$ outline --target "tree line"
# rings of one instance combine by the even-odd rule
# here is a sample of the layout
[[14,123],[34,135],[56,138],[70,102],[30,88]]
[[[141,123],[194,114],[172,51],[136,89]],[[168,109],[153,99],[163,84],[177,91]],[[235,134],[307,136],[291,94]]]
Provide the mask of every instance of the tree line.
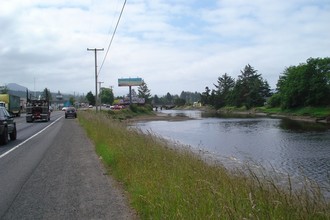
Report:
[[226,106],[246,107],[248,109],[263,106],[266,104],[272,107],[280,107],[283,109],[313,106],[313,107],[330,105],[330,58],[309,58],[306,63],[302,63],[297,66],[291,66],[286,68],[281,74],[277,83],[275,92],[271,92],[268,82],[262,78],[258,71],[249,64],[245,66],[236,80],[226,73],[219,77],[215,85],[215,89],[205,88],[205,90],[201,95],[201,103],[204,105],[210,105],[219,108]]
[[201,94],[198,92],[194,92],[182,91],[180,95],[173,95],[168,92],[167,94],[161,97],[159,97],[156,95],[154,95],[154,97],[152,99],[153,104],[158,105],[173,105],[178,106],[191,105],[195,102],[199,102],[201,97]]
[[241,72],[237,80],[233,78],[226,73],[219,77],[218,76],[217,84],[214,84],[215,88],[212,90],[208,87],[205,88],[205,92],[201,93],[201,103],[204,105],[211,105],[216,108],[220,108],[226,106],[235,106],[239,107],[244,106],[248,109],[252,107],[264,105],[266,98],[271,96],[270,87],[267,81],[262,78],[261,74],[250,65],[248,64]]
[[302,63],[296,66],[291,66],[285,69],[281,75],[278,81],[277,86],[277,92],[273,95],[269,101],[269,106],[274,107],[279,106],[284,109],[292,108],[314,106],[312,107],[326,106],[330,106],[330,58],[309,58],[306,63]]
[[[173,95],[168,92],[166,95],[160,97],[156,95],[152,97],[147,85],[144,81],[138,88],[138,97],[145,98],[146,104],[163,105],[174,105],[178,106],[187,105],[191,105],[195,102],[201,102],[202,105],[210,105],[217,109],[226,106],[244,107],[247,109],[267,105],[271,107],[280,107],[283,109],[312,106],[313,107],[330,105],[330,58],[310,58],[304,63],[294,66],[287,67],[280,75],[276,85],[276,89],[272,91],[268,83],[256,69],[249,64],[244,67],[237,79],[235,79],[226,73],[219,77],[212,90],[208,85],[203,93],[195,92],[182,91],[180,95]],[[111,89],[105,89],[100,94],[102,102],[109,103],[113,103],[114,97]],[[92,99],[93,93],[89,92],[86,97],[88,100]]]

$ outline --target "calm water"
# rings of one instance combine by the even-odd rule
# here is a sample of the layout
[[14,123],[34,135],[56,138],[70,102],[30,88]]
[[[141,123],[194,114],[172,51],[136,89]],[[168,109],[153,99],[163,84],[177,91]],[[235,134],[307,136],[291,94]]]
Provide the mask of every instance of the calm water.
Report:
[[[233,118],[203,117],[201,112],[197,111],[182,111],[171,110],[162,112],[174,115],[178,114],[186,115],[196,120],[176,121],[172,122],[166,121],[141,122],[136,125],[143,131],[150,131],[165,138],[189,145],[194,149],[206,152],[219,160],[226,165],[249,163],[260,165],[270,171],[274,171],[287,174],[294,178],[307,177],[318,182],[321,186],[325,186],[329,190],[330,182],[330,127],[328,126],[311,123],[301,123],[289,120],[270,118]],[[328,190],[326,194],[330,194]]]

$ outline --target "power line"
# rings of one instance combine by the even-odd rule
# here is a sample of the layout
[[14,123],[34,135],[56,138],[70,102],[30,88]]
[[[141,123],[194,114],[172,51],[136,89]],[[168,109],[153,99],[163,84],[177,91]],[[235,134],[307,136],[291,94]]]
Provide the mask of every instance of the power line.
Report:
[[[107,35],[109,35],[110,37],[110,35],[113,31],[115,24],[116,20],[118,19],[119,11],[119,2],[121,2],[121,0],[117,0],[116,5],[113,9],[115,10],[113,11],[118,11],[118,13],[115,13],[113,16],[110,27],[108,30]],[[105,42],[107,45],[108,39]]]
[[119,16],[116,26],[113,33],[109,44],[104,58],[100,67],[97,75],[99,75],[103,66],[107,56],[113,40],[118,26],[123,13],[124,7],[125,9],[126,1],[128,0],[125,0]]

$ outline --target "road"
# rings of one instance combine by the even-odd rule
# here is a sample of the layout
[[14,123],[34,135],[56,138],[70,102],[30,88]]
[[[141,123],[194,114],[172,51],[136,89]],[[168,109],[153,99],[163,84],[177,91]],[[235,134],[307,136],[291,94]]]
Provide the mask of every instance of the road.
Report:
[[127,200],[114,180],[106,172],[95,153],[93,145],[86,136],[76,119],[65,119],[62,111],[52,113],[51,122],[44,122],[26,123],[24,115],[16,119],[17,127],[17,140],[9,141],[8,145],[0,146],[0,219],[132,219],[136,218],[129,206]]

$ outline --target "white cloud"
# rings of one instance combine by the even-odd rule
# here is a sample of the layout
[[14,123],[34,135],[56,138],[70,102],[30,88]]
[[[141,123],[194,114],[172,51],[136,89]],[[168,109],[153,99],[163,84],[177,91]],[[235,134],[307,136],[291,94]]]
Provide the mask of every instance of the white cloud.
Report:
[[[114,86],[115,95],[127,94],[128,88],[118,88],[117,79],[123,77],[142,77],[150,88],[152,94],[163,95],[167,93],[178,94],[182,91],[202,92],[207,85],[212,88],[218,77],[226,73],[236,78],[246,64],[251,64],[274,87],[281,72],[289,65],[296,65],[311,57],[329,57],[330,40],[330,31],[328,27],[330,3],[324,0],[312,1],[281,1],[266,2],[258,0],[252,1],[231,1],[227,0],[211,1],[196,1],[134,0],[128,1],[112,45],[99,77],[100,81],[104,82],[103,86]],[[33,89],[36,80],[36,88],[41,90],[46,87],[53,91],[84,93],[94,90],[94,53],[87,51],[86,48],[104,48],[105,51],[98,53],[98,65],[100,66],[119,15],[123,2],[122,0],[102,1],[89,0],[81,1],[44,1],[38,0],[24,1],[13,0],[2,3],[0,10],[0,24],[2,31],[0,38],[0,84],[14,82]]]

